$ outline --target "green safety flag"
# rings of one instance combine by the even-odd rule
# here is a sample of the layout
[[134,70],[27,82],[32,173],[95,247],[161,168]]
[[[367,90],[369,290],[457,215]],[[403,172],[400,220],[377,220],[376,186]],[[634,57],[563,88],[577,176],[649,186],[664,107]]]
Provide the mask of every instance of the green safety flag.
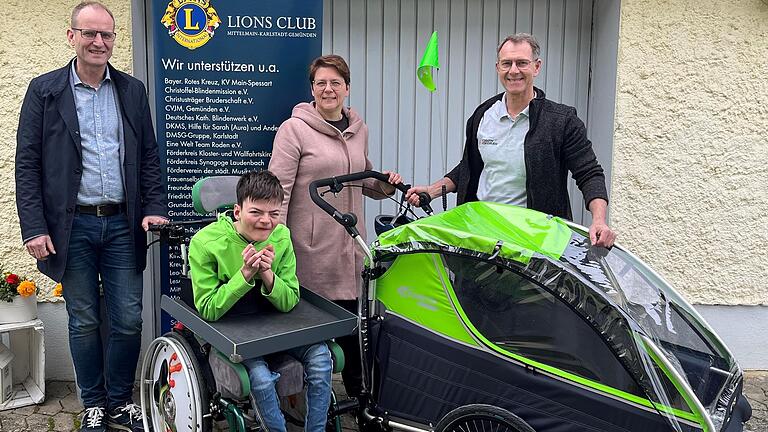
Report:
[[430,92],[434,92],[436,89],[432,75],[432,68],[440,69],[438,54],[438,36],[436,31],[434,31],[431,36],[426,48],[422,59],[417,69],[417,74],[418,78],[421,82]]

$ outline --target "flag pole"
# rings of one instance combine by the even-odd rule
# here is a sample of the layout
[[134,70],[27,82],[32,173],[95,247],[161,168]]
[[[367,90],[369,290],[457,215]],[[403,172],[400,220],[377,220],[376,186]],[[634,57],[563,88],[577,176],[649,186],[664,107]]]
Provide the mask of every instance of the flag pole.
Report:
[[[439,130],[438,134],[439,144],[439,158],[442,169],[441,175],[447,172],[447,156],[443,150],[445,142],[445,122],[440,94],[437,98],[433,98],[437,88],[435,84],[437,80],[432,78],[432,69],[435,69],[435,74],[438,75],[440,67],[438,48],[438,36],[437,31],[433,31],[421,61],[417,69],[417,77],[428,91],[430,91],[432,99],[437,101],[437,108],[439,119]],[[430,146],[430,158],[433,152]],[[430,128],[432,124],[432,116],[430,119]]]

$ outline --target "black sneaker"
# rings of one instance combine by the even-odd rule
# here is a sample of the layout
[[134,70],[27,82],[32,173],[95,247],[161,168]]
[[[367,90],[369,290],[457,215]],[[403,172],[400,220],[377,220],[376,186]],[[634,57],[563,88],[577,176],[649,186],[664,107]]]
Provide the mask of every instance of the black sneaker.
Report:
[[121,430],[131,432],[144,432],[141,408],[137,405],[131,402],[130,402],[122,406],[110,411],[107,420],[107,425],[112,429]]
[[83,432],[106,432],[106,426],[104,419],[106,410],[101,407],[91,407],[85,409],[82,417],[80,431]]

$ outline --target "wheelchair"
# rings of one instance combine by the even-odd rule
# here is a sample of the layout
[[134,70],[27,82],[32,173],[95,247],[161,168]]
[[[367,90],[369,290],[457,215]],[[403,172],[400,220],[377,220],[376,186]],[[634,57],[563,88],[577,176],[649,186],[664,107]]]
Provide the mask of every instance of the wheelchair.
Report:
[[[191,283],[188,273],[187,252],[188,241],[194,228],[212,222],[212,217],[151,227],[160,244],[179,248],[182,260],[181,289],[178,298],[162,295],[160,305],[176,322],[171,331],[153,340],[147,348],[141,367],[140,396],[145,430],[160,432],[209,432],[214,421],[225,421],[230,431],[240,432],[266,430],[250,393],[250,381],[242,360],[264,355],[273,372],[280,374],[276,387],[287,426],[303,427],[303,404],[304,375],[302,363],[280,352],[293,347],[326,341],[332,356],[334,373],[342,371],[344,361],[343,351],[332,339],[353,333],[357,327],[357,316],[301,286],[300,303],[290,312],[284,313],[268,308],[245,314],[228,314],[219,321],[209,322],[202,319],[194,308]],[[192,195],[194,207],[201,215],[230,208],[236,201],[237,176],[203,178],[195,184]],[[341,431],[339,414],[355,409],[357,401],[352,399],[338,403],[332,392],[329,414],[329,430]]]

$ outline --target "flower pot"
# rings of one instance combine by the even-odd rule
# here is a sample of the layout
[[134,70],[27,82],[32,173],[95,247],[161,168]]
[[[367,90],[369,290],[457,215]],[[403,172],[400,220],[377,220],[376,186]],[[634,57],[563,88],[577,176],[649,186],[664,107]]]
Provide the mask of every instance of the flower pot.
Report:
[[0,324],[16,323],[29,321],[35,319],[37,316],[37,297],[33,295],[25,297],[18,295],[14,297],[12,302],[0,301]]

